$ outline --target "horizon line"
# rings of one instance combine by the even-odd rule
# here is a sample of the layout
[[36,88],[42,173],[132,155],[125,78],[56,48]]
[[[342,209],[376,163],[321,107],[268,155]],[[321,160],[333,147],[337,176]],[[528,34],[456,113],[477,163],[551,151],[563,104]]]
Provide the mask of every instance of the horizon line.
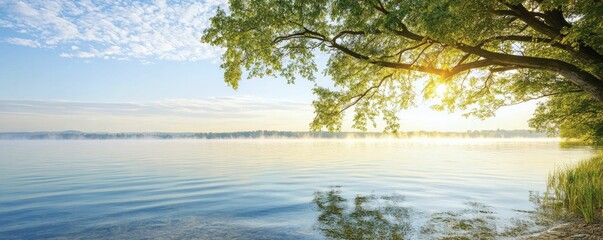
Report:
[[367,133],[374,134],[385,134],[408,133],[422,132],[427,133],[462,133],[477,132],[500,131],[527,131],[531,133],[540,133],[533,129],[488,129],[476,130],[454,131],[437,131],[421,130],[403,131],[399,131],[395,133],[388,132],[368,131],[338,131],[334,132],[324,131],[312,131],[276,130],[251,130],[229,131],[219,131],[215,132],[211,131],[188,131],[184,132],[158,131],[91,131],[69,130],[51,130],[29,131],[4,131],[0,132],[0,134],[11,133],[66,133],[70,132],[77,133],[164,133],[175,134],[198,133],[236,133],[259,132],[279,132],[302,133],[359,133],[363,134]]

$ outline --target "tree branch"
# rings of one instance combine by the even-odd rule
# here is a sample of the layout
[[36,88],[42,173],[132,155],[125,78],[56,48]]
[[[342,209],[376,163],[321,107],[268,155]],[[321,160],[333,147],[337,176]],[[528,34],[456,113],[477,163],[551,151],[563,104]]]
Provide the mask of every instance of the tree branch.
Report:
[[[345,35],[362,35],[367,34],[366,32],[362,31],[357,31],[345,30],[340,32],[332,38],[332,42],[333,40],[334,42],[339,38]],[[382,32],[378,31],[373,33],[371,34],[378,34]]]
[[341,109],[340,109],[338,113],[339,114],[343,112],[351,107],[355,105],[361,100],[366,97],[368,93],[375,89],[376,89],[380,88],[383,83],[386,79],[390,78],[394,75],[393,74],[389,74],[381,79],[378,83],[377,85],[374,85],[370,87],[363,92],[357,95],[351,97],[350,100],[353,99],[355,100]]
[[506,104],[503,106],[509,106],[516,105],[530,101],[552,96],[563,94],[571,93],[575,93],[584,92],[584,90],[578,89],[574,90],[570,90],[561,92],[556,92],[543,94],[535,97],[531,97],[523,99],[520,101]]
[[514,15],[527,24],[535,30],[549,37],[554,39],[561,35],[558,29],[550,26],[534,17],[534,14],[528,10],[521,4],[514,5],[507,2],[500,1],[505,5],[513,12],[517,15]]
[[[418,71],[442,76],[446,78],[463,71],[493,65],[499,65],[503,67],[511,66],[515,68],[530,68],[547,70],[559,73],[594,96],[600,101],[603,101],[603,73],[599,76],[595,70],[594,75],[570,63],[554,59],[525,56],[519,56],[511,54],[494,52],[480,48],[486,42],[495,40],[529,42],[547,42],[554,46],[562,48],[576,54],[565,46],[551,41],[561,35],[554,28],[537,19],[526,9],[521,4],[513,5],[504,2],[516,16],[536,30],[550,37],[545,38],[521,35],[494,36],[475,46],[471,46],[458,43],[451,45],[457,49],[486,59],[464,64],[460,64],[449,70],[441,69],[425,66],[418,66],[411,64],[370,59],[371,57],[355,51],[336,42],[337,39],[347,34],[360,35],[368,33],[361,31],[342,31],[331,40],[324,35],[310,30],[305,27],[303,32],[296,33],[275,39],[276,42],[299,37],[306,37],[326,42],[331,47],[360,60],[365,60],[372,64],[384,67]],[[389,29],[395,34],[401,37],[419,42],[438,43],[438,41],[410,32],[406,26],[398,19],[398,26],[403,30]],[[390,14],[383,8],[370,4],[383,14]],[[497,68],[494,72],[505,69]]]
[[499,36],[496,36],[488,38],[483,40],[477,45],[475,46],[480,47],[489,42],[496,40],[508,41],[527,42],[532,42],[537,43],[542,42],[547,43],[551,43],[551,45],[563,48],[563,45],[556,43],[552,42],[555,40],[548,38],[536,37],[532,36],[520,35],[503,35]]

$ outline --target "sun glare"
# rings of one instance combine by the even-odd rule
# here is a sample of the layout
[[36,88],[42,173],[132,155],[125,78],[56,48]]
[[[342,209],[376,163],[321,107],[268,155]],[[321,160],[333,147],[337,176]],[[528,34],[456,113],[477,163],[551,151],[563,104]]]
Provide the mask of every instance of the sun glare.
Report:
[[437,96],[442,97],[446,94],[447,90],[447,88],[445,84],[441,84],[436,87],[435,92]]

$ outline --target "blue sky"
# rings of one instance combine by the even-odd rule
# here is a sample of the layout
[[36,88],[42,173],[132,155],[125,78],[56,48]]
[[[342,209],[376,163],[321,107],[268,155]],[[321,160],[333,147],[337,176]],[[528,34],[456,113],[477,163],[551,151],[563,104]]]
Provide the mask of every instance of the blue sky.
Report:
[[[271,78],[243,80],[237,91],[231,89],[223,82],[219,56],[224,50],[200,43],[199,39],[210,17],[218,6],[226,6],[225,1],[61,1],[57,0],[35,1],[0,0],[0,113],[0,131],[80,130],[85,131],[234,131],[263,129],[305,131],[313,116],[311,101],[315,98],[310,91],[314,84],[300,78],[295,85],[288,85],[284,79]],[[528,129],[526,121],[533,111],[535,102],[504,108],[495,117],[484,121],[464,118],[457,114],[434,112],[425,104],[419,103],[418,108],[401,113],[401,130],[465,131],[471,129]],[[320,77],[319,83],[328,85],[328,77]],[[345,130],[351,130],[347,122]]]

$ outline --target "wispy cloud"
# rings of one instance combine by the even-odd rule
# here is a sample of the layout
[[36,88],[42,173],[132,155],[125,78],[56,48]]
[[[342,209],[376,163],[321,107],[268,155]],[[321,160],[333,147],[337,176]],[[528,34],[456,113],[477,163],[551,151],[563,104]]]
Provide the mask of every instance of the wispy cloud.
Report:
[[127,1],[109,0],[97,1],[93,0],[77,1],[45,0],[6,1],[0,0],[0,27],[15,29],[14,35],[3,40],[7,43],[31,47],[55,47],[63,51],[60,55],[65,57],[130,59],[153,59],[186,61],[193,61],[213,58],[220,53],[220,49],[200,43],[200,38],[204,29],[208,26],[210,17],[218,7],[227,5],[224,0],[207,0],[203,2],[194,0],[174,1]]
[[231,131],[261,129],[284,130],[307,130],[307,126],[312,117],[312,109],[310,103],[246,96],[222,97],[198,99],[170,99],[147,102],[89,102],[67,101],[17,100],[0,100],[0,131],[32,131],[73,129],[87,131]]
[[171,99],[149,102],[114,102],[110,103],[102,102],[54,101],[28,100],[0,100],[0,114],[17,114],[21,113],[34,114],[67,114],[71,115],[84,114],[102,114],[117,115],[140,116],[184,116],[214,118],[229,117],[247,118],[264,117],[266,112],[291,111],[305,111],[310,110],[310,104],[306,103],[269,99],[250,96],[244,96],[240,97],[219,97],[200,99]]
[[[0,100],[0,132],[15,131],[76,130],[89,131],[150,131],[183,132],[206,131],[210,132],[252,130],[261,129],[307,131],[313,116],[313,109],[309,102],[292,101],[284,99],[274,99],[251,96],[234,96],[197,99],[167,99],[158,101],[138,102],[95,102],[32,100]],[[511,108],[499,110],[497,117],[482,121],[478,119],[465,119],[459,114],[451,114],[431,111],[427,106],[401,113],[403,131],[456,131],[498,129],[528,129],[527,122],[534,110],[535,102]],[[349,115],[344,122],[344,131],[351,131],[351,120]],[[380,128],[368,128],[372,131],[380,131]],[[384,123],[380,122],[378,126],[382,127]]]

